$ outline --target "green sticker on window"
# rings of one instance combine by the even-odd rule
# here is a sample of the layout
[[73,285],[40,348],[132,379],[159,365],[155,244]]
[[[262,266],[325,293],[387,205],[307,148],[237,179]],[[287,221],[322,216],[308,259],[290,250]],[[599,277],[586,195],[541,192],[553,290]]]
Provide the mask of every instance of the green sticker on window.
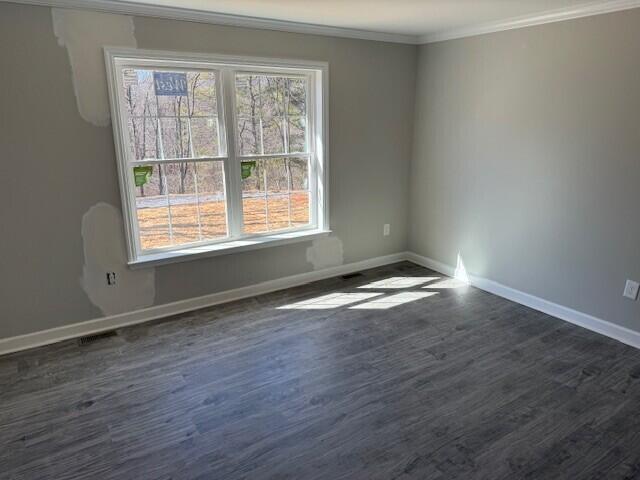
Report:
[[256,161],[250,161],[246,162],[242,162],[241,167],[241,175],[243,180],[249,178],[256,167]]
[[153,170],[153,166],[137,166],[133,168],[135,186],[140,187],[144,185],[148,182]]

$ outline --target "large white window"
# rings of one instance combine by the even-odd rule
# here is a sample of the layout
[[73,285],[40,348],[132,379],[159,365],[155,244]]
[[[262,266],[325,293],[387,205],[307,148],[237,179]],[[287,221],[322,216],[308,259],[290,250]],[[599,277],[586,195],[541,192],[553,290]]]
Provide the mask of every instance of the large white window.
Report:
[[326,111],[327,65],[323,63],[145,51],[129,49],[105,49],[113,122],[130,263],[160,262],[186,255],[207,255],[294,241],[324,234],[328,229],[326,134]]

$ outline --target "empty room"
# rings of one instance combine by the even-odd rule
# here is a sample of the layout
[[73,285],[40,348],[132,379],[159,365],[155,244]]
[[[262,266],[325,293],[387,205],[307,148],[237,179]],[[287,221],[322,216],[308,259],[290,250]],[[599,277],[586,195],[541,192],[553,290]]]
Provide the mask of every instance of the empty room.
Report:
[[640,221],[635,209],[640,203],[640,0],[0,0],[0,180],[2,187],[0,279],[0,480],[242,480],[640,479]]

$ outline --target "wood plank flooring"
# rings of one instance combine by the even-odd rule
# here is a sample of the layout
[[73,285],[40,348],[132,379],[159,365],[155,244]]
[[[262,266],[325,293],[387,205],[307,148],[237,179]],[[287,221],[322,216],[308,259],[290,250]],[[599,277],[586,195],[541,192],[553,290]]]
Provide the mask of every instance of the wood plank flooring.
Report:
[[372,270],[350,279],[337,278],[121,330],[117,336],[80,347],[74,340],[0,358],[0,479],[307,479],[640,479],[640,351],[474,288],[443,283],[443,276],[406,262]]

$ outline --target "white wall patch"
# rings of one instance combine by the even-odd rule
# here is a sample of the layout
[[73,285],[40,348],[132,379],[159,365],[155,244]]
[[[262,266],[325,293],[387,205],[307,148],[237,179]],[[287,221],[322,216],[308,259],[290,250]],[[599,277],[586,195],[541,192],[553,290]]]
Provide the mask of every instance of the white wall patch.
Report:
[[[155,270],[151,268],[132,270],[128,267],[123,221],[119,210],[113,206],[105,203],[99,203],[88,210],[82,218],[82,235],[85,261],[81,283],[91,302],[99,308],[104,315],[112,315],[131,311],[153,305],[155,296]],[[107,277],[108,272],[115,272],[115,284],[108,286]]]
[[307,261],[313,265],[314,270],[316,270],[341,265],[344,263],[343,254],[343,244],[341,240],[334,236],[329,236],[316,239],[312,242],[312,246],[307,248],[306,255]]
[[80,115],[85,121],[102,127],[110,125],[110,115],[103,50],[104,45],[115,46],[136,47],[137,43],[134,34],[134,25],[133,18],[129,16],[111,14],[80,10],[52,8],[53,31],[60,45],[67,48],[71,66],[74,90]]

